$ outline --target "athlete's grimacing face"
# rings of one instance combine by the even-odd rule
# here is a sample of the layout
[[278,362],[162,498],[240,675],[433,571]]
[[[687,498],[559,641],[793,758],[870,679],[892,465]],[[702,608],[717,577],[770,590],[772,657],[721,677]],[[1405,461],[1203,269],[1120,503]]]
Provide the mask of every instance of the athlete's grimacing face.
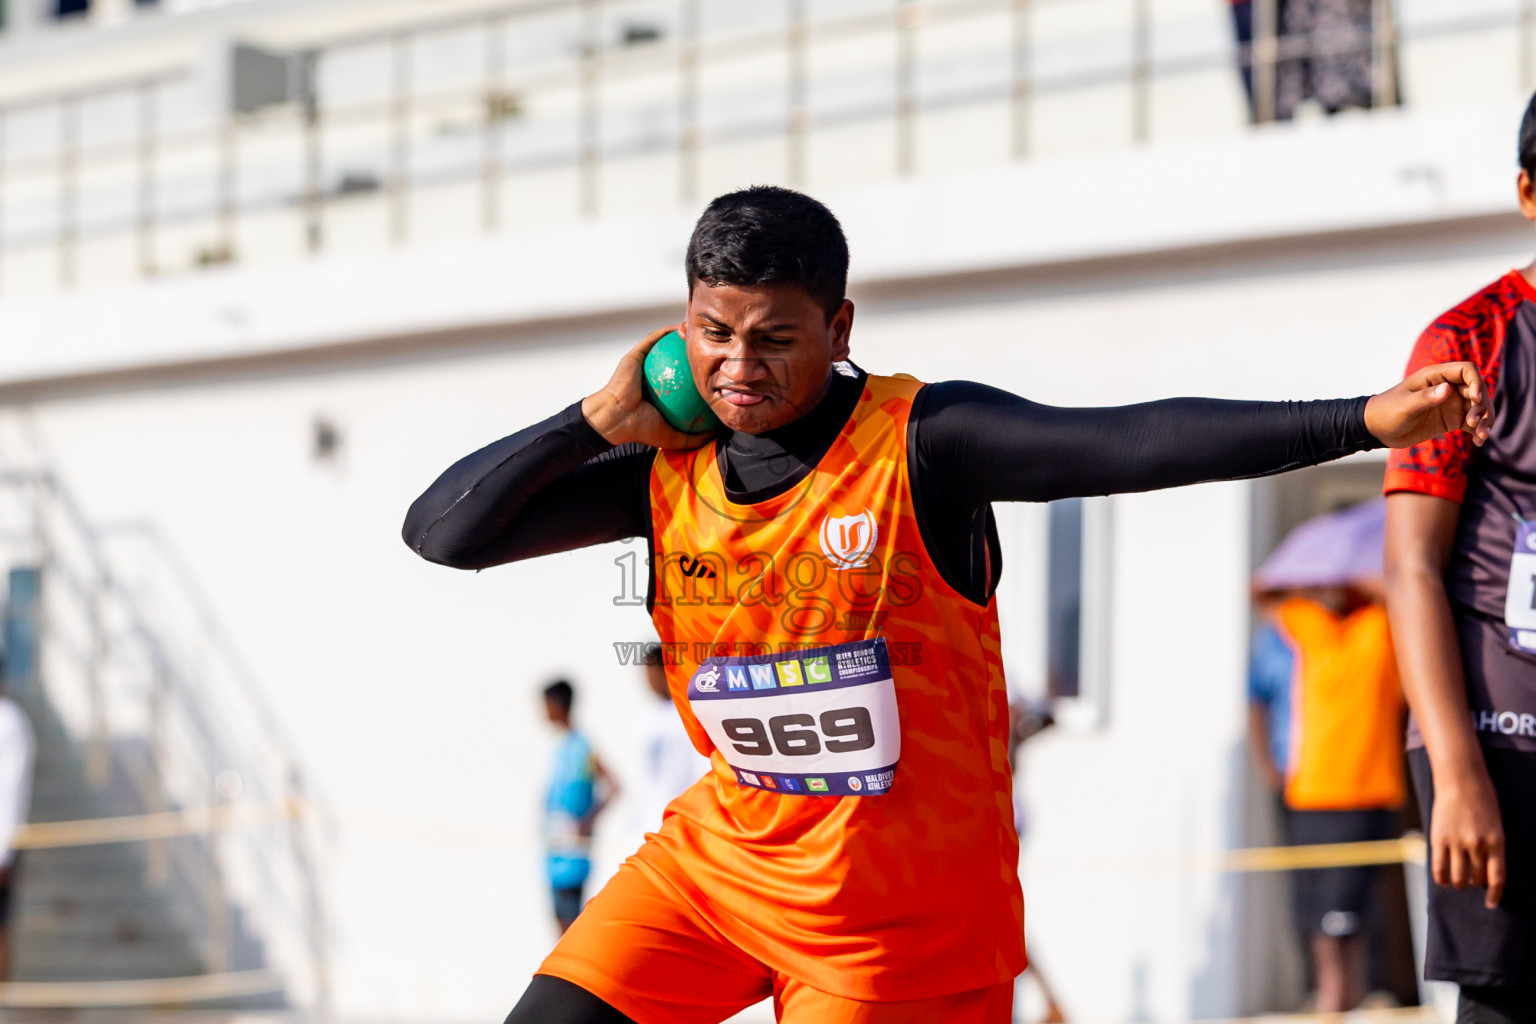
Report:
[[847,358],[854,305],[846,299],[831,318],[805,291],[792,285],[742,286],[695,284],[681,328],[695,385],[725,426],[734,431],[755,434],[772,430],[797,420],[817,404],[829,385],[833,363]]

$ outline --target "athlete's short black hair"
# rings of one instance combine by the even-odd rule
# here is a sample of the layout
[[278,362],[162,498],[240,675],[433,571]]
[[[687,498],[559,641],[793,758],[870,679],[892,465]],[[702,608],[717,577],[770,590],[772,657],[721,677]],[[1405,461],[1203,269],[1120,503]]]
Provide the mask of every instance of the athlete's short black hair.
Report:
[[1536,178],[1536,95],[1533,95],[1524,113],[1519,134],[1519,159],[1520,165],[1531,177]]
[[845,298],[849,257],[846,239],[839,221],[825,205],[803,193],[776,186],[754,186],[714,198],[698,220],[687,248],[686,267],[690,295],[695,284],[750,286],[785,283],[803,289],[831,318]]
[[574,689],[571,683],[564,679],[556,679],[543,688],[543,697],[562,709],[565,713],[569,713],[574,701]]
[[662,649],[659,643],[646,643],[643,649],[642,662],[645,667],[662,666],[664,663],[663,658]]

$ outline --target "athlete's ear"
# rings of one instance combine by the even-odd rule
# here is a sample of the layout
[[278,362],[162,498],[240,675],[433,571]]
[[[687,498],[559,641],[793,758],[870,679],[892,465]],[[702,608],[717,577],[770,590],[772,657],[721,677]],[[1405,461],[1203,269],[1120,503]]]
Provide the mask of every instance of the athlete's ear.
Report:
[[1536,222],[1536,182],[1533,182],[1531,174],[1523,168],[1519,173],[1517,181],[1517,191],[1521,212],[1527,220]]
[[851,328],[854,316],[854,305],[850,300],[844,299],[839,308],[833,315],[829,323],[829,333],[832,344],[832,362],[838,362],[849,359]]

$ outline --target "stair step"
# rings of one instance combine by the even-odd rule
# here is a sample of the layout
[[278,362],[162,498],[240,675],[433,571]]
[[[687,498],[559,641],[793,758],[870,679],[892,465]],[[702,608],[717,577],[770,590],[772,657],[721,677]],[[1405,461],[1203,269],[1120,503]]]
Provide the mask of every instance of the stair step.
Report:
[[200,959],[188,952],[156,947],[109,946],[104,944],[83,944],[77,941],[67,940],[54,942],[33,942],[24,947],[18,943],[15,955],[15,973],[19,981],[82,981],[193,976],[204,972]]
[[87,931],[98,928],[104,933],[115,933],[118,925],[129,922],[137,923],[141,932],[148,931],[169,934],[182,931],[180,915],[168,912],[163,901],[128,898],[105,900],[81,901],[61,898],[38,902],[29,902],[22,907],[27,915],[25,920],[13,925],[13,930],[22,931],[34,927],[52,932],[64,930]]
[[71,881],[94,881],[103,880],[137,884],[144,878],[145,864],[136,858],[130,859],[94,858],[82,857],[65,859],[61,858],[44,858],[43,851],[29,851],[21,860],[18,878],[30,883],[43,884],[52,879],[67,879]]
[[30,874],[18,882],[16,899],[22,907],[63,899],[89,904],[101,901],[142,895],[148,902],[163,903],[170,895],[163,889],[147,884],[140,872],[108,874],[104,872],[90,877],[81,877],[65,872],[48,875],[39,872]]
[[162,919],[132,915],[93,915],[85,920],[76,916],[34,918],[16,932],[18,946],[54,939],[78,943],[91,943],[126,946],[179,944],[183,936],[182,929]]

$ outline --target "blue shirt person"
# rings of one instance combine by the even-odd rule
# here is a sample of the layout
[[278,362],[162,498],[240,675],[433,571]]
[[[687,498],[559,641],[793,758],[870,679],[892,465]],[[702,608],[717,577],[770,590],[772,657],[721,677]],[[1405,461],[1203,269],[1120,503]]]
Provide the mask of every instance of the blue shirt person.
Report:
[[1254,635],[1250,652],[1248,691],[1250,710],[1250,744],[1268,787],[1277,792],[1283,789],[1291,730],[1291,701],[1295,670],[1295,651],[1272,621],[1265,617],[1259,624]]
[[617,794],[618,788],[586,738],[570,724],[575,688],[563,678],[549,684],[543,691],[546,717],[563,734],[553,753],[545,801],[546,866],[557,923],[563,935],[582,909],[585,884],[590,872],[590,844],[595,819]]

